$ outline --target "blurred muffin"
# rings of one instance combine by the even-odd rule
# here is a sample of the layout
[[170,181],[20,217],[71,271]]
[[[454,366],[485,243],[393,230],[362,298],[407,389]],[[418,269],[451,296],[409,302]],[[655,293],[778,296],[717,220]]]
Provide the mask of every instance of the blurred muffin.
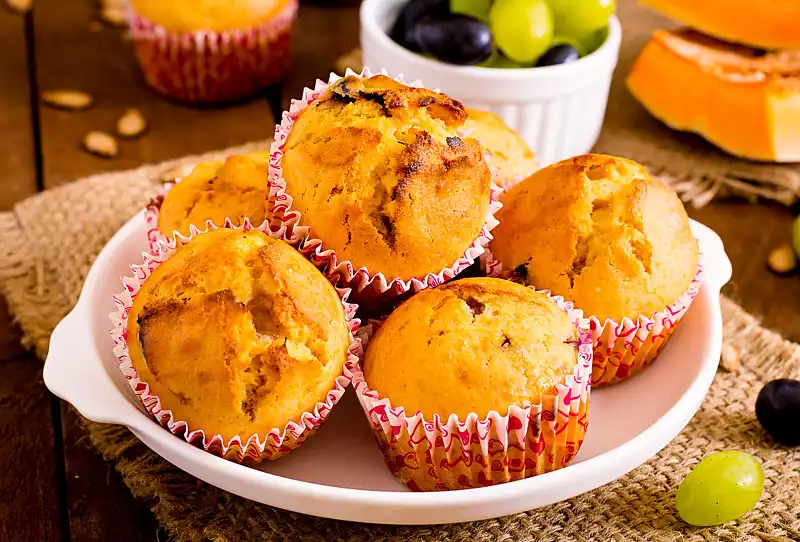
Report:
[[225,442],[237,435],[244,443],[252,434],[263,436],[274,427],[282,429],[290,422],[298,422],[304,412],[312,412],[318,402],[323,402],[343,370],[351,340],[341,301],[333,287],[315,267],[289,246],[255,230],[247,232],[221,229],[198,235],[152,272],[135,298],[128,317],[127,339],[131,361],[140,378],[160,400],[162,409],[170,409],[176,420],[186,421],[191,430],[203,430],[208,437],[219,433]]
[[512,129],[498,116],[489,112],[468,108],[468,117],[464,125],[463,135],[477,139],[488,153],[487,163],[491,171],[497,172],[498,183],[504,188],[508,188],[532,174],[538,168],[534,154],[520,135]]
[[197,102],[224,102],[248,96],[281,79],[289,66],[292,28],[297,10],[297,0],[131,0],[131,18],[129,25],[139,63],[148,84],[161,93],[182,101]]
[[[394,417],[399,407],[405,410],[406,421],[385,431],[380,423],[373,425],[393,473],[413,489],[455,489],[517,479],[553,470],[568,464],[583,441],[589,400],[587,383],[591,362],[591,345],[585,342],[586,356],[579,357],[580,336],[575,323],[549,296],[512,282],[493,278],[478,278],[462,280],[420,292],[391,313],[368,343],[363,366],[363,377],[370,394],[360,394],[362,399],[377,396]],[[580,375],[565,412],[557,412],[563,394],[575,384],[575,375]],[[412,438],[420,416],[425,420],[427,439]],[[442,433],[459,445],[439,441],[435,432],[440,424]],[[457,459],[462,454],[470,456],[468,462]],[[557,437],[556,424],[564,431]],[[369,416],[375,406],[365,407]],[[553,427],[542,420],[557,421]],[[484,458],[487,448],[495,449]],[[505,465],[497,470],[491,465]],[[487,446],[489,440],[499,444]]]
[[158,217],[158,227],[162,235],[169,237],[175,230],[185,236],[189,236],[189,226],[193,225],[201,230],[205,229],[206,220],[211,220],[216,226],[223,226],[226,218],[230,218],[234,226],[240,226],[246,217],[254,227],[260,225],[265,220],[265,204],[269,159],[269,152],[257,152],[252,154],[231,156],[224,162],[206,162],[198,164],[191,173],[173,186],[161,202]]
[[467,118],[463,105],[443,95],[425,89],[409,87],[381,75],[366,79],[354,76],[342,78],[327,89],[322,96],[300,112],[286,140],[281,163],[287,194],[293,198],[292,207],[302,214],[301,223],[310,227],[312,236],[322,240],[324,248],[335,251],[338,261],[349,260],[355,268],[366,267],[371,274],[382,273],[387,279],[421,277],[453,265],[479,235],[489,210],[491,175],[477,140],[459,138],[458,133]]
[[[632,161],[603,155],[589,154],[566,160],[540,170],[506,193],[498,217],[500,224],[493,232],[494,238],[490,245],[493,256],[507,270],[526,283],[565,297],[594,319],[595,344],[607,319],[622,322],[626,317],[637,326],[641,316],[650,319],[657,311],[663,311],[687,293],[698,270],[698,245],[692,234],[683,204],[671,188],[651,178],[643,167]],[[623,377],[654,357],[662,342],[649,349],[646,341],[632,345],[632,352],[616,352],[636,366],[626,368],[617,376]],[[595,362],[602,361],[612,352],[595,349]],[[665,340],[669,333],[655,330],[659,341]],[[615,348],[606,337],[604,348]]]

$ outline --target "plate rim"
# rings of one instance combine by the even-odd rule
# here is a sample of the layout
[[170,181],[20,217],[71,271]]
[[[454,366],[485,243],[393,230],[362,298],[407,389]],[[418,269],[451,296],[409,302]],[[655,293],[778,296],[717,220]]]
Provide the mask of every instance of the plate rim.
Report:
[[[480,520],[531,509],[562,501],[607,484],[646,462],[673,440],[695,415],[713,382],[722,343],[720,289],[730,278],[731,268],[721,240],[713,230],[692,220],[693,229],[703,245],[707,275],[696,302],[706,302],[711,313],[711,335],[701,371],[671,408],[649,427],[619,446],[566,468],[538,476],[499,485],[443,492],[411,492],[348,488],[293,479],[257,470],[217,457],[191,445],[163,429],[117,388],[92,340],[93,328],[84,323],[93,321],[91,302],[104,268],[113,261],[113,253],[144,221],[142,210],[120,228],[103,248],[90,269],[75,307],[55,328],[44,369],[45,384],[53,393],[71,404],[86,418],[98,422],[125,425],[146,445],[163,458],[193,476],[239,496],[284,509],[334,519],[371,523],[388,523],[400,525],[441,524]],[[119,409],[106,408],[102,401],[93,401],[79,390],[104,390],[106,400],[115,394]],[[76,384],[64,382],[65,367],[78,365],[91,371]],[[84,347],[67,355],[58,345],[81,335],[91,340],[77,342]],[[492,511],[494,506],[517,500],[521,501],[501,514]],[[449,519],[433,520],[429,511],[446,508]],[[525,503],[533,494],[549,495],[536,504]],[[576,492],[573,479],[584,481]],[[256,495],[256,486],[263,490]]]

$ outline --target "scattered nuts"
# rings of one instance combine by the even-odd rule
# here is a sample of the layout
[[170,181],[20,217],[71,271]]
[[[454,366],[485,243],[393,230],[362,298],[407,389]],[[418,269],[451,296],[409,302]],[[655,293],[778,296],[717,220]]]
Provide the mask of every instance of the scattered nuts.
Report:
[[357,72],[361,72],[363,66],[362,65],[363,61],[361,48],[357,47],[338,58],[336,61],[335,67],[338,73],[343,75],[346,71],[347,67]]
[[13,11],[19,14],[23,14],[27,13],[32,9],[33,5],[33,0],[6,0],[6,5]]
[[115,157],[118,153],[118,147],[116,139],[109,134],[99,131],[92,131],[85,136],[82,142],[84,149],[95,155],[106,158]]
[[189,174],[194,168],[196,164],[186,164],[174,167],[161,173],[159,177],[161,182],[165,184],[175,182]]
[[110,26],[120,27],[126,25],[126,13],[124,7],[108,4],[103,6],[100,16],[102,21]]
[[798,263],[797,256],[792,246],[788,244],[783,244],[773,250],[769,255],[767,263],[769,269],[773,272],[779,275],[785,275],[790,273],[796,269]]
[[69,110],[84,110],[90,108],[93,103],[93,97],[87,93],[77,90],[56,90],[42,92],[41,97],[43,103],[52,107]]
[[741,367],[741,357],[738,350],[728,342],[723,342],[722,347],[720,361],[720,367],[727,372],[732,373],[738,372]]
[[147,124],[146,120],[142,114],[138,109],[133,108],[127,110],[120,118],[117,122],[116,131],[119,136],[126,138],[136,138],[143,134],[147,128]]

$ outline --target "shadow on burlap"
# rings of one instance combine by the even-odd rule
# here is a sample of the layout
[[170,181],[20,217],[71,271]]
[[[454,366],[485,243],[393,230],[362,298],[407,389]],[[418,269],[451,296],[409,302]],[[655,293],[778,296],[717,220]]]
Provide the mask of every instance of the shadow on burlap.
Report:
[[[179,541],[296,540],[397,540],[485,542],[492,541],[637,541],[706,540],[783,542],[800,540],[800,452],[778,447],[765,437],[753,414],[753,403],[762,383],[777,377],[800,376],[800,347],[759,326],[757,321],[734,303],[723,298],[726,340],[740,350],[745,365],[738,374],[718,373],[708,397],[688,427],[656,457],[615,482],[582,496],[544,508],[499,519],[456,525],[417,527],[374,526],[321,519],[288,512],[251,502],[204,483],[180,471],[148,449],[123,427],[84,422],[92,444],[116,467],[135,496],[152,504],[155,515]],[[19,204],[13,213],[0,214],[0,287],[23,331],[25,343],[44,358],[52,328],[77,300],[83,279],[97,253],[116,230],[148,201],[164,172],[201,159],[189,157],[177,162],[92,177],[39,195]],[[766,474],[766,491],[759,505],[743,519],[718,528],[689,528],[678,519],[673,506],[676,487],[693,466],[708,453],[725,449],[743,449],[760,457]],[[264,142],[230,150],[226,153],[264,147]]]

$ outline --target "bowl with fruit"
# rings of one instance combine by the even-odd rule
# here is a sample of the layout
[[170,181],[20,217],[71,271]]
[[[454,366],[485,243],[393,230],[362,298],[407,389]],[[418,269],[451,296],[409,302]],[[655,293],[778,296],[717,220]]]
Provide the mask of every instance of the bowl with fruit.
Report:
[[617,63],[622,32],[618,18],[614,14],[615,0],[363,0],[361,7],[361,37],[364,65],[375,71],[384,69],[393,74],[402,74],[406,80],[420,79],[428,88],[437,88],[471,107],[497,113],[509,126],[518,131],[537,155],[542,166],[589,151],[597,140],[603,123],[612,75]]

